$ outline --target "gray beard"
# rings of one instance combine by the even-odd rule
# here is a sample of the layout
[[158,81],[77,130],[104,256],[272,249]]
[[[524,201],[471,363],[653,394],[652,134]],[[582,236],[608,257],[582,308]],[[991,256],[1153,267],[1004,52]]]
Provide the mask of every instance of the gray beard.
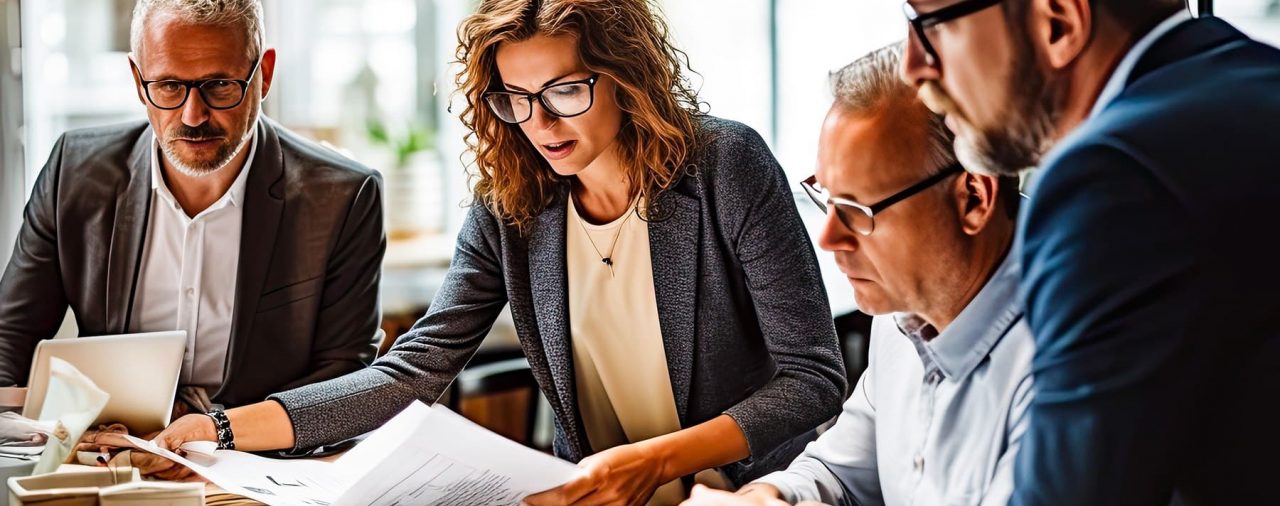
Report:
[[210,176],[226,168],[233,159],[244,149],[252,135],[252,129],[240,139],[234,148],[220,153],[212,163],[196,166],[191,165],[183,162],[174,151],[171,144],[167,142],[160,143],[161,150],[171,166],[183,175],[194,178],[202,178]]

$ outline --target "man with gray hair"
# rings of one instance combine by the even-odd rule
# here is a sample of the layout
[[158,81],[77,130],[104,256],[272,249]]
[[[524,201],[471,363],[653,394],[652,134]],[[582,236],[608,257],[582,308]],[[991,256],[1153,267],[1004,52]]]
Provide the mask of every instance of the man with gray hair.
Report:
[[67,132],[58,140],[32,191],[14,253],[0,283],[0,386],[26,383],[35,344],[54,335],[70,307],[83,336],[177,330],[188,333],[180,381],[187,410],[201,410],[260,401],[268,394],[342,375],[368,365],[376,351],[371,342],[379,326],[378,287],[384,244],[380,177],[373,171],[303,139],[259,114],[271,86],[277,54],[265,44],[260,0],[139,0],[134,11],[129,64],[149,121]]
[[1011,250],[1019,199],[1017,180],[968,173],[956,162],[951,135],[940,119],[916,99],[915,91],[897,78],[901,44],[874,51],[833,75],[834,101],[821,130],[817,174],[801,184],[827,215],[818,246],[834,253],[837,265],[851,281],[860,310],[874,315],[868,365],[834,426],[812,443],[789,467],[744,486],[736,495],[697,487],[686,504],[780,504],[809,501],[837,504],[1005,504],[1012,490],[1012,462],[1027,420],[1024,415],[1030,400],[1033,341],[1016,298],[1018,266]]

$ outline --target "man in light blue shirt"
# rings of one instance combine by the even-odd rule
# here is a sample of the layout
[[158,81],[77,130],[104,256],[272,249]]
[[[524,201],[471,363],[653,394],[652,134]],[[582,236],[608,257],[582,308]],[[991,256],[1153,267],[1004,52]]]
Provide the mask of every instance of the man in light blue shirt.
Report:
[[1010,255],[1019,199],[1016,179],[969,174],[956,163],[951,134],[896,75],[901,52],[897,45],[874,52],[833,75],[835,101],[821,131],[818,172],[803,185],[815,202],[829,213],[818,244],[835,255],[836,262],[852,283],[860,309],[876,316],[872,329],[869,364],[836,423],[787,468],[749,484],[736,495],[699,488],[687,504],[771,504],[816,501],[835,504],[1005,504],[1012,490],[1012,463],[1027,422],[1025,413],[1031,398],[1033,340],[1016,299],[1019,269],[1016,255]]

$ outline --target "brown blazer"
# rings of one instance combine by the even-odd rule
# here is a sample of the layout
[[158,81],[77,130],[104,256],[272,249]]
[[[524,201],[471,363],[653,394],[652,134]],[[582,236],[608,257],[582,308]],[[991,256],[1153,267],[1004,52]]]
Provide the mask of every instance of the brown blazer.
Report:
[[[232,330],[222,389],[211,396],[215,402],[233,406],[259,401],[271,393],[343,375],[366,366],[374,356],[376,343],[370,343],[380,321],[378,286],[385,243],[379,173],[303,139],[264,117],[258,127],[259,143],[247,184]],[[150,152],[153,134],[146,121],[127,124],[68,132],[58,140],[32,191],[12,257],[0,283],[0,386],[26,383],[36,343],[53,336],[70,306],[83,336],[125,333],[129,327],[151,201]]]

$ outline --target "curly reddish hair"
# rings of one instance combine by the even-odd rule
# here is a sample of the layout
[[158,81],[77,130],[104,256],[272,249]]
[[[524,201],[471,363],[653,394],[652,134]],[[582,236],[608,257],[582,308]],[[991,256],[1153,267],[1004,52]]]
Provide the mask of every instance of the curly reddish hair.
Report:
[[568,180],[556,174],[516,125],[504,123],[483,103],[483,93],[502,87],[496,66],[496,50],[502,42],[520,42],[538,35],[575,37],[583,63],[592,72],[610,77],[617,84],[616,100],[623,113],[623,123],[615,143],[632,187],[632,197],[639,197],[651,207],[659,193],[671,185],[690,158],[698,135],[699,101],[683,72],[688,66],[687,56],[669,41],[669,29],[657,6],[648,0],[483,0],[476,12],[465,19],[458,28],[457,63],[463,65],[454,82],[465,99],[461,120],[470,132],[464,138],[472,160],[470,173],[476,200],[489,208],[498,218],[522,231],[549,203],[557,188]]

